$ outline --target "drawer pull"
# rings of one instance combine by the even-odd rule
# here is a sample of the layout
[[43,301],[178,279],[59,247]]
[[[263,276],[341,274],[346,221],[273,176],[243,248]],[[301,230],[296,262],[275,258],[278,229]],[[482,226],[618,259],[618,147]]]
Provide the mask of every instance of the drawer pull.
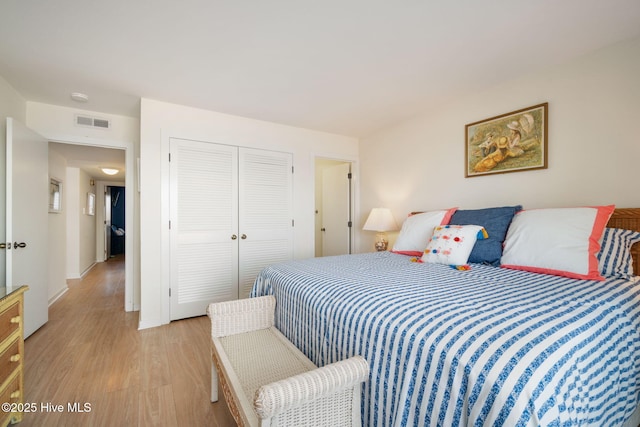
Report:
[[17,391],[12,392],[10,396],[11,399],[19,398],[21,394],[20,390],[15,390]]
[[17,362],[21,360],[21,355],[19,354],[15,354],[11,356],[10,359],[11,362]]
[[10,323],[15,324],[19,324],[20,322],[21,317],[19,316],[15,316],[10,319]]

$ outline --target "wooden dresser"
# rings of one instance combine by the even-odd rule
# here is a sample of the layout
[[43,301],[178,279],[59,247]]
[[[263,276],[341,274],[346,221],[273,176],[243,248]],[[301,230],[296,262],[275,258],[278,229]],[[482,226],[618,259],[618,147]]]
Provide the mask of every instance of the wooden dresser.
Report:
[[9,292],[0,290],[0,403],[2,407],[0,414],[0,426],[5,426],[22,420],[22,407],[24,403],[23,383],[24,343],[23,336],[24,292],[29,289],[26,285]]

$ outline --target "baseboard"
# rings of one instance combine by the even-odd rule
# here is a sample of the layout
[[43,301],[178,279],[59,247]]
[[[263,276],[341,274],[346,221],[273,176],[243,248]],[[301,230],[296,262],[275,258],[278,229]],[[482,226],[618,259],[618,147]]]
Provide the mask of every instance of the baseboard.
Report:
[[142,330],[161,326],[163,325],[155,323],[139,321],[138,330]]
[[68,290],[69,289],[68,286],[64,285],[66,286],[58,292],[52,297],[49,299],[48,304],[49,307],[65,294]]
[[92,264],[81,273],[80,278],[83,278],[93,267],[97,265],[96,261],[95,263],[94,261]]

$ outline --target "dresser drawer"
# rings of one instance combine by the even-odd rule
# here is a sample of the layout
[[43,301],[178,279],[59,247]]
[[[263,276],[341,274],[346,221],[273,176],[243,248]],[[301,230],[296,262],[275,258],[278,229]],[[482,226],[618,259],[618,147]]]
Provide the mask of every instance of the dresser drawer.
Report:
[[0,403],[22,403],[22,392],[20,389],[20,375],[15,375],[11,381],[5,389],[0,392]]
[[12,344],[10,344],[8,348],[0,354],[0,378],[6,378],[10,376],[14,371],[14,370],[20,366],[22,357],[20,353],[20,343],[19,338],[16,338]]
[[[22,391],[20,388],[20,375],[15,375],[11,381],[4,390],[0,391],[0,403],[18,404],[22,404]],[[8,420],[14,420],[11,422],[20,421],[22,418],[22,412],[17,411],[10,413],[0,413],[3,417],[6,415]],[[22,410],[19,405],[14,409],[18,409]]]
[[20,301],[16,301],[16,302],[12,304],[2,312],[0,314],[0,341],[3,341],[7,338],[14,332],[19,329],[21,321],[20,310]]

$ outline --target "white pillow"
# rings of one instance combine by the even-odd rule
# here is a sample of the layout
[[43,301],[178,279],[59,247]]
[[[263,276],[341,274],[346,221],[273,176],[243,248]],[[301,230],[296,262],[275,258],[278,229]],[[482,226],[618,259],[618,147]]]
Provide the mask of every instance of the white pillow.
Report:
[[404,222],[400,232],[394,244],[392,251],[403,254],[415,256],[421,256],[424,250],[429,242],[435,227],[440,225],[447,224],[457,208],[451,208],[453,209],[430,211],[409,216]]
[[506,236],[503,254],[501,260],[502,267],[563,276],[580,279],[604,280],[600,274],[596,255],[601,247],[599,241],[607,222],[615,207],[611,205],[606,206],[525,210],[515,214]]
[[474,225],[444,225],[435,228],[430,242],[424,252],[421,261],[428,263],[437,263],[458,266],[466,264],[470,254],[477,240],[487,238],[486,230],[482,226]]

